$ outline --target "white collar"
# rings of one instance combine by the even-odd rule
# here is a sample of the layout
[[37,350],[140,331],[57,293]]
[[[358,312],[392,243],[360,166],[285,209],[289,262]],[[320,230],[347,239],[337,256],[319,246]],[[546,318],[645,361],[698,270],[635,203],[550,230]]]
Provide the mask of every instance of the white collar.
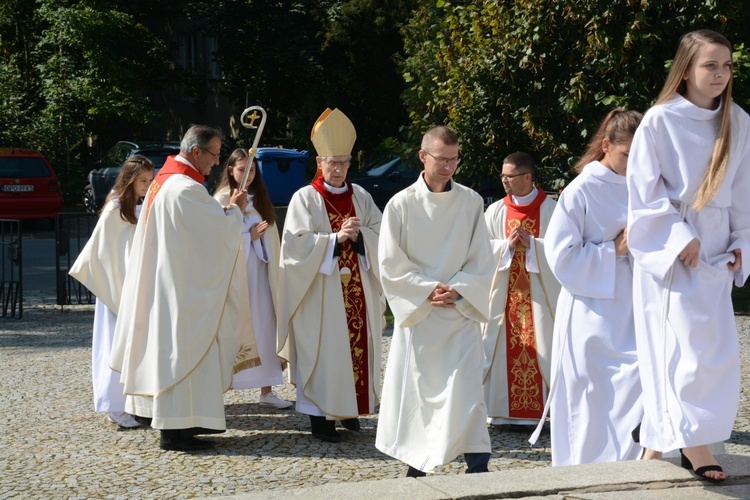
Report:
[[707,109],[699,107],[680,94],[675,94],[674,98],[664,104],[671,108],[689,118],[702,121],[713,120],[721,115],[723,106],[723,102],[715,109]]
[[532,203],[536,198],[538,194],[538,188],[533,187],[532,191],[528,194],[523,196],[516,196],[512,195],[511,198],[514,204],[519,206],[528,205]]
[[344,193],[348,191],[348,187],[345,181],[342,187],[336,187],[331,185],[324,181],[323,180],[323,184],[326,190],[334,194],[340,194]]
[[200,173],[196,167],[187,159],[184,157],[180,155],[175,155],[175,157],[174,157],[176,161],[187,165]]

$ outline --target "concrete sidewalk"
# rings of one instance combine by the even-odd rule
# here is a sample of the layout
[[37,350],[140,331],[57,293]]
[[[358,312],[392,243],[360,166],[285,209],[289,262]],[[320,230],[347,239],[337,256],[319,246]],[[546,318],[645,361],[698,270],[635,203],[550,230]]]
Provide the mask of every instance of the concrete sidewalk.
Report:
[[[194,454],[161,451],[158,447],[159,433],[150,429],[120,431],[93,410],[90,366],[93,306],[56,307],[51,296],[26,300],[23,320],[0,319],[0,498],[259,498],[404,498],[415,499],[476,498],[657,498],[750,498],[750,317],[737,316],[742,358],[743,391],[734,430],[726,445],[727,454],[717,456],[730,478],[720,486],[709,485],[675,464],[676,459],[551,468],[548,431],[544,431],[536,447],[529,447],[526,433],[491,429],[492,455],[488,474],[464,475],[465,464],[461,458],[435,469],[435,474],[419,479],[405,478],[406,466],[380,453],[374,446],[377,416],[363,418],[361,433],[342,431],[343,441],[337,444],[320,442],[309,435],[309,419],[293,410],[274,411],[258,406],[258,391],[229,391],[225,396],[228,432],[212,437],[217,443],[216,449]],[[293,400],[296,394],[290,384],[275,388],[283,398]],[[384,363],[390,343],[389,335],[383,341]]]
[[738,455],[722,455],[720,459],[729,477],[721,486],[698,480],[691,473],[675,464],[676,459],[653,461],[627,462],[560,467],[531,470],[515,470],[476,475],[436,476],[417,479],[405,478],[329,485],[278,492],[271,491],[217,498],[249,500],[262,499],[303,498],[313,500],[400,498],[413,500],[474,499],[508,498],[613,499],[637,498],[641,500],[750,498],[750,456]]

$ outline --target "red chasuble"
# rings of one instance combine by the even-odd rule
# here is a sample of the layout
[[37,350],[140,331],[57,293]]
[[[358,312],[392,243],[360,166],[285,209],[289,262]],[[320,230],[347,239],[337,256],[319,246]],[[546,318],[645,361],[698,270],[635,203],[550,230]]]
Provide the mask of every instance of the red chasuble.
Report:
[[195,169],[184,163],[176,161],[174,156],[169,156],[151,184],[147,193],[145,203],[145,211],[144,215],[146,224],[150,210],[156,195],[168,177],[174,174],[181,174],[190,177],[197,182],[202,184],[205,180],[205,177]]
[[[369,413],[369,384],[367,326],[367,319],[365,299],[360,275],[358,254],[349,240],[339,244],[340,254],[338,258],[338,263],[341,279],[350,344],[354,380],[359,414],[365,415]],[[319,177],[312,182],[312,187],[323,197],[332,230],[338,232],[346,218],[356,216],[352,198],[353,192],[352,185],[347,182],[347,191],[340,194],[335,194],[325,189],[322,177]]]
[[[531,296],[531,284],[529,274],[526,268],[526,248],[519,242],[516,246],[511,264],[505,313],[509,407],[509,417],[523,419],[541,419],[544,406],[543,396],[544,382],[538,363],[534,321]],[[507,238],[513,228],[520,226],[534,237],[539,237],[540,227],[540,207],[547,196],[541,190],[535,200],[529,205],[514,205],[510,195],[503,198],[507,209],[506,221],[504,230]]]

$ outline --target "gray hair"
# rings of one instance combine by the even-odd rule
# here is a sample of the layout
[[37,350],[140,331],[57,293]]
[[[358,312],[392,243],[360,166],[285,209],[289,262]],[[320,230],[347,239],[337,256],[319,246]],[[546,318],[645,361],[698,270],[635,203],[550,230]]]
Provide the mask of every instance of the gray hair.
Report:
[[190,154],[190,153],[194,147],[207,148],[213,138],[217,137],[221,140],[223,140],[223,134],[219,129],[205,125],[192,125],[187,131],[183,137],[180,144],[180,151],[184,154]]

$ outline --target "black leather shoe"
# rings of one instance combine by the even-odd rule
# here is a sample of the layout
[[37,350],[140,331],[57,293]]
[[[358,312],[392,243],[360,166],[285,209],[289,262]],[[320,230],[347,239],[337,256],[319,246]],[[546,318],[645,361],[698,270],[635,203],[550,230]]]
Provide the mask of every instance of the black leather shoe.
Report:
[[641,423],[639,423],[634,429],[631,433],[631,435],[635,443],[639,443],[640,441],[640,433]]
[[203,434],[218,434],[226,432],[225,430],[212,429],[200,427],[195,427],[191,428],[185,429],[181,431],[181,435],[187,435],[191,436]]
[[411,466],[409,466],[406,476],[409,477],[416,478],[421,477],[425,477],[426,473],[418,469],[414,468]]
[[341,436],[335,429],[335,420],[328,420],[324,417],[320,416],[311,416],[310,417],[312,435],[317,438],[326,442],[337,443],[341,441]]
[[361,428],[360,422],[358,418],[353,418],[349,419],[341,420],[343,427],[350,431],[359,432]]
[[149,427],[151,426],[152,418],[137,416],[139,415],[132,415],[135,420],[143,426],[145,427]]
[[180,430],[162,430],[160,441],[160,449],[167,451],[180,451],[189,452],[206,450],[214,446],[215,442],[208,440],[201,440],[191,436],[180,436]]

